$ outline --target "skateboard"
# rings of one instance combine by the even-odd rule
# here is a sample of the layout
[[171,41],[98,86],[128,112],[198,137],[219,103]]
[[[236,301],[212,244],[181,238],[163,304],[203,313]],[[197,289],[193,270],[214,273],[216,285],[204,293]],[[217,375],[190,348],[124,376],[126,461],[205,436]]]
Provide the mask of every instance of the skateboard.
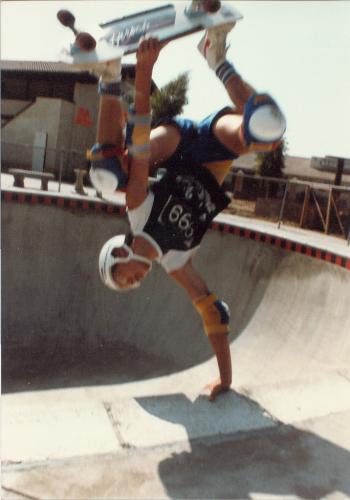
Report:
[[147,34],[151,34],[156,37],[161,41],[171,41],[194,33],[203,30],[216,28],[218,31],[223,30],[229,32],[235,25],[237,21],[243,17],[239,11],[231,5],[224,5],[218,0],[193,0],[184,8],[184,2],[171,3],[166,5],[127,16],[100,24],[100,27],[108,30],[107,34],[102,38],[108,41],[111,45],[123,48],[125,54],[136,52],[140,38]]
[[87,33],[79,31],[75,26],[75,17],[68,11],[63,10],[58,12],[57,16],[62,25],[71,28],[75,36],[75,43],[71,45],[70,51],[66,50],[61,53],[61,61],[83,67],[93,63],[114,60],[137,51],[140,38],[148,34],[155,36],[161,41],[169,41],[184,37],[202,30],[207,30],[213,34],[217,33],[224,37],[235,25],[237,21],[243,17],[239,11],[231,5],[221,4],[220,0],[191,0],[186,7],[183,2],[178,2],[151,9],[99,24],[102,29],[106,29],[107,33],[97,42]]

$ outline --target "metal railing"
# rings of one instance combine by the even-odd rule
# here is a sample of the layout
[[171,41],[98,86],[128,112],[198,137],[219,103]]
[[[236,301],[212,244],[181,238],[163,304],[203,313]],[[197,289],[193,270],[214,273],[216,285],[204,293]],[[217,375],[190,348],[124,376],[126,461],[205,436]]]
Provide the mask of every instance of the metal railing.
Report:
[[279,229],[283,223],[296,225],[301,228],[314,229],[329,234],[341,235],[350,244],[350,186],[340,186],[318,182],[313,182],[295,179],[262,177],[257,175],[250,175],[240,172],[232,174],[231,186],[227,186],[228,190],[232,192],[232,205],[234,206],[235,200],[249,200],[255,207],[253,216],[267,218],[276,222]]
[[[15,168],[53,173],[58,183],[58,191],[61,192],[61,186],[64,181],[72,183],[75,182],[77,169],[88,169],[88,162],[86,158],[86,151],[60,148],[61,149],[45,147],[47,148],[36,147],[31,145],[1,141],[1,158],[2,172],[5,173],[11,168]],[[42,166],[38,168],[33,161],[34,154],[38,156],[41,152],[43,156]]]
[[[302,228],[313,229],[329,234],[341,234],[350,246],[350,187],[295,179],[264,177],[246,174],[241,171],[232,173],[231,181],[225,181],[225,190],[232,192],[232,203],[237,199],[250,201],[255,204],[253,216],[257,218],[266,218],[276,222],[279,229],[282,224],[294,224]],[[89,169],[89,164],[86,158],[86,151],[81,150],[45,148],[42,171],[53,173],[58,183],[58,191],[61,192],[61,187],[63,182],[75,183],[76,191],[81,194],[85,194],[83,187],[83,179],[86,186],[91,186],[88,176],[83,176]],[[1,152],[2,172],[6,173],[9,168],[19,168],[32,170],[33,164],[33,154],[36,146],[1,141]]]

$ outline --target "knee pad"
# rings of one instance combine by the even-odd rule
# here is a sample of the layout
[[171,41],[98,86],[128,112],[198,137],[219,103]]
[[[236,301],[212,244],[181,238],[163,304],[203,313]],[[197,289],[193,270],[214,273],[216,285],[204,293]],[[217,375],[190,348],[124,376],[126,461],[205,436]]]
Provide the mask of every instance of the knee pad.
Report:
[[117,188],[120,189],[125,187],[127,183],[128,177],[126,173],[122,168],[122,156],[123,152],[118,149],[114,144],[98,144],[98,143],[93,146],[91,150],[87,152],[87,157],[91,162],[91,168],[89,173],[91,182],[97,191],[103,193],[113,193]]
[[229,327],[230,313],[228,305],[224,302],[218,299],[218,298],[214,293],[196,300],[193,303],[196,309],[202,318],[205,331],[207,336],[218,334],[229,334]]
[[286,121],[284,116],[277,104],[268,94],[253,94],[245,104],[243,120],[243,133],[245,144],[255,151],[268,152],[275,148],[277,144],[281,141],[286,129]]

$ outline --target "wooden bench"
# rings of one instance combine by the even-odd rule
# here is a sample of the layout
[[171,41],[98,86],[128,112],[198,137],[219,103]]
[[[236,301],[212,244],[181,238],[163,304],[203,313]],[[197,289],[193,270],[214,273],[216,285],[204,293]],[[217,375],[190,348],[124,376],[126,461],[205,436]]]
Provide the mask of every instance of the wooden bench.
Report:
[[26,177],[36,179],[41,179],[41,189],[47,192],[48,188],[48,180],[54,180],[55,178],[54,174],[50,173],[39,172],[28,170],[23,169],[9,168],[8,173],[14,175],[14,186],[24,188],[24,178]]

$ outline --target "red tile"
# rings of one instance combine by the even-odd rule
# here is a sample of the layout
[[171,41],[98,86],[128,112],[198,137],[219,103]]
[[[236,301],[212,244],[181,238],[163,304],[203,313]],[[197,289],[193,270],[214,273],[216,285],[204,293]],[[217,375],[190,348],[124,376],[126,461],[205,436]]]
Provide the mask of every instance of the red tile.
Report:
[[342,264],[342,258],[340,256],[336,256],[335,260],[335,264],[339,265],[340,267]]
[[332,254],[328,252],[327,252],[325,256],[325,260],[329,262],[333,261],[332,260]]
[[4,198],[6,202],[12,201],[14,197],[12,192],[6,191],[4,194]]

